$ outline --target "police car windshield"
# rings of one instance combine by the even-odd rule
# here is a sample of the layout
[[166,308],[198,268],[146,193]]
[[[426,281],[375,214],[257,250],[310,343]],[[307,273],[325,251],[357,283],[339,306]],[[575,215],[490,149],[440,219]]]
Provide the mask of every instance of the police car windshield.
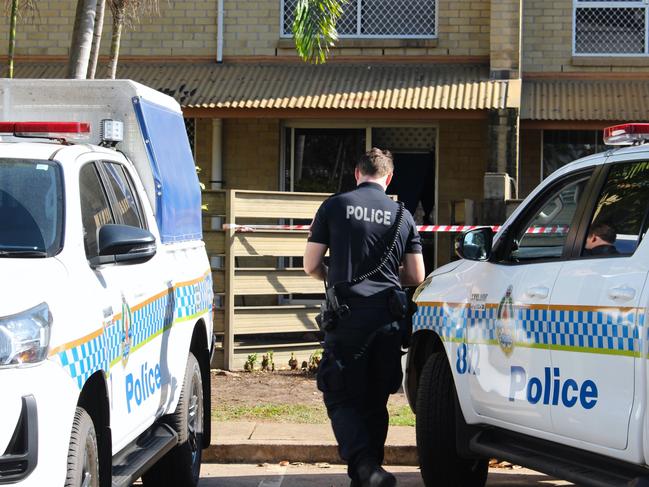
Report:
[[63,196],[60,166],[50,161],[0,158],[0,258],[29,258],[48,257],[57,253],[61,245],[63,210]]

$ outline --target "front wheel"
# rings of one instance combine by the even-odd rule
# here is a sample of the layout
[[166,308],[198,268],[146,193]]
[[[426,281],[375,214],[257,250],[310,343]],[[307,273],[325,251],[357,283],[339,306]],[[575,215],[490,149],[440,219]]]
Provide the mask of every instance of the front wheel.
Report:
[[99,487],[99,461],[97,439],[93,421],[89,414],[82,407],[77,407],[75,413],[69,446],[65,487]]
[[203,392],[200,366],[194,355],[190,353],[188,359],[185,375],[178,405],[174,413],[163,419],[179,434],[179,444],[152,467],[150,471],[144,474],[142,479],[145,486],[170,487],[196,487],[199,481],[202,451],[203,433]]
[[485,459],[468,459],[460,457],[457,453],[456,442],[456,423],[455,408],[456,392],[449,364],[444,352],[437,352],[430,356],[423,369],[417,393],[416,413],[416,438],[422,478],[426,487],[483,487],[486,483],[489,462]]

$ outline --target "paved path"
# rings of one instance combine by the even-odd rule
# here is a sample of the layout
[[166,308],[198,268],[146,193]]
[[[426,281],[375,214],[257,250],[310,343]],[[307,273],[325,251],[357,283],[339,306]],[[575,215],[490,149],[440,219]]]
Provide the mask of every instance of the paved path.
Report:
[[[203,464],[201,480],[198,487],[348,487],[349,483],[345,467],[338,465],[332,465],[327,468],[323,468],[313,465],[291,465],[284,467],[277,465],[221,464]],[[487,483],[488,487],[536,487],[567,486],[573,484],[563,481],[554,480],[542,474],[525,469],[512,470],[492,469]],[[422,487],[423,483],[417,467],[386,467],[397,476],[399,487]]]
[[[295,424],[250,422],[240,421],[238,422],[213,422],[213,443],[221,444],[247,442],[257,443],[280,442],[302,444],[311,441],[316,441],[320,444],[336,444],[330,424]],[[415,428],[410,426],[390,426],[386,443],[389,445],[402,446],[415,445]]]
[[[283,460],[311,463],[323,462],[340,463],[335,439],[330,424],[293,424],[250,422],[213,422],[212,446],[203,453],[204,462],[221,463],[278,463]],[[407,426],[394,426],[389,429],[385,452],[386,461],[393,465],[414,465],[418,463],[416,449],[415,428]]]
[[[213,426],[212,447],[204,452],[200,487],[347,487],[349,483],[345,467],[340,465],[336,443],[330,425],[308,425],[253,422],[214,422]],[[386,448],[387,469],[396,474],[399,487],[423,487],[418,468],[407,465],[417,465],[415,427],[390,427]],[[573,485],[564,481],[554,480],[542,474],[526,469],[507,470],[503,469],[491,469],[487,487],[523,486],[528,487],[543,487]],[[282,461],[293,462],[284,468],[278,464]],[[326,467],[316,466],[322,461]]]

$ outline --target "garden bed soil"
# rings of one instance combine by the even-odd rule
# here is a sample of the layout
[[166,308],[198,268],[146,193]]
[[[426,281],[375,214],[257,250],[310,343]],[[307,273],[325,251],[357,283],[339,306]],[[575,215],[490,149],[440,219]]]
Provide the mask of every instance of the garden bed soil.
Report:
[[[260,406],[297,406],[324,410],[321,393],[316,386],[315,375],[301,371],[279,370],[272,372],[238,372],[234,373],[213,370],[211,374],[212,386],[212,410],[218,416],[218,412],[233,409]],[[390,397],[389,405],[391,409],[402,408],[408,404],[404,393],[400,392]]]

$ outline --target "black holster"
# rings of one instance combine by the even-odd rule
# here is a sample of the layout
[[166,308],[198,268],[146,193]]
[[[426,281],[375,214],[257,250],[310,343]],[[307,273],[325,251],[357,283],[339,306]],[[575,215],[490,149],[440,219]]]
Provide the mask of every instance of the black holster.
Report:
[[412,319],[418,308],[417,305],[412,298],[416,288],[408,288],[401,292],[405,295],[406,307],[405,315],[399,322],[402,340],[402,348],[408,348],[409,346],[412,334]]
[[332,332],[337,326],[339,321],[347,319],[351,313],[349,306],[343,302],[336,285],[327,289],[326,288],[325,300],[321,304],[320,312],[316,317],[316,321],[322,332]]

